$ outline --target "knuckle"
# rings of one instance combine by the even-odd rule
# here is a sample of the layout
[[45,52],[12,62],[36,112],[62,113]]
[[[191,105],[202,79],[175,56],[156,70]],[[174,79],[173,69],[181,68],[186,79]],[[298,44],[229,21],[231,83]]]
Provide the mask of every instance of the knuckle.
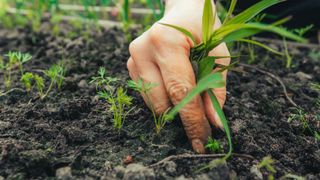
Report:
[[132,59],[130,58],[127,62],[127,68],[130,72],[131,71],[134,69],[134,63]]
[[173,104],[178,104],[188,93],[191,88],[191,86],[186,84],[187,83],[182,83],[175,80],[172,80],[169,84],[168,92],[170,97]]
[[153,108],[154,108],[154,110],[157,115],[161,115],[162,114],[169,108],[170,108],[170,106],[169,102],[164,102],[160,103],[156,103]]
[[[149,37],[152,44],[156,47],[162,47],[164,43],[166,46],[170,45],[185,44],[186,39],[181,33],[177,33],[175,30],[171,29],[170,28],[163,25],[156,24],[150,29],[149,33]],[[174,34],[174,39],[173,36],[170,36]]]
[[195,138],[205,139],[209,136],[210,130],[210,126],[205,116],[198,116],[197,120],[193,117],[185,119],[183,119],[187,117],[180,117],[184,120],[183,122],[184,128],[186,132],[189,139],[197,139]]

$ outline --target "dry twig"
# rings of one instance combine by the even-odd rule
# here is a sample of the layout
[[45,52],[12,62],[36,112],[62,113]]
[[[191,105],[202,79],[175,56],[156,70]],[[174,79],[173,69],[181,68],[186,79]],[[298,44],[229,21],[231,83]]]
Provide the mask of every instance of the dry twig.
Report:
[[253,69],[274,79],[279,82],[282,87],[283,91],[283,94],[284,92],[286,98],[289,102],[289,103],[295,107],[299,107],[290,97],[287,92],[287,89],[285,85],[281,79],[281,78],[271,73],[261,69],[255,66],[250,65],[241,63],[239,63],[239,65],[250,69]]
[[[172,155],[163,159],[160,161],[151,165],[148,166],[151,167],[155,167],[163,164],[169,161],[181,159],[192,159],[209,158],[221,158],[226,156],[226,154],[182,154],[178,155]],[[250,155],[242,154],[232,153],[232,156],[243,158],[249,159],[253,160],[254,158],[254,157]]]

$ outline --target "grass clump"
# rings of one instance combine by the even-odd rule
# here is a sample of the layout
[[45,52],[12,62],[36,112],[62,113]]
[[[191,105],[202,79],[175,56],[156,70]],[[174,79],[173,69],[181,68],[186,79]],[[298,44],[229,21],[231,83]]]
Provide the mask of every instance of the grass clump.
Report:
[[152,88],[156,87],[157,85],[156,83],[146,82],[144,82],[140,77],[136,82],[132,80],[128,81],[127,86],[128,84],[128,87],[142,94],[146,97],[147,103],[151,110],[155,125],[155,129],[157,134],[160,135],[161,130],[163,129],[167,122],[168,123],[170,121],[167,117],[166,119],[166,113],[167,113],[169,109],[164,113],[158,116],[157,115],[155,109],[152,104],[150,99],[149,92]]
[[106,102],[108,102],[110,106],[109,111],[112,112],[113,116],[113,127],[119,130],[123,127],[124,122],[127,116],[134,108],[132,108],[127,111],[124,110],[132,105],[132,97],[129,96],[123,88],[124,87],[120,87],[116,88],[113,84],[118,81],[118,79],[106,76],[106,72],[105,68],[101,67],[98,72],[98,76],[92,78],[91,82],[89,83],[94,83],[98,92],[98,96],[102,99],[106,100]]
[[222,66],[215,63],[215,60],[221,57],[209,57],[208,55],[210,51],[222,43],[228,43],[240,41],[245,41],[252,44],[260,46],[269,50],[273,50],[262,43],[252,40],[245,39],[264,31],[267,31],[278,34],[283,37],[299,41],[306,41],[298,35],[288,31],[278,26],[285,21],[278,21],[272,24],[266,24],[258,22],[250,22],[265,9],[282,1],[280,0],[263,0],[254,5],[237,15],[232,16],[236,4],[236,0],[231,1],[230,7],[220,28],[214,30],[213,28],[216,18],[216,12],[213,11],[211,0],[205,0],[202,21],[202,42],[198,43],[194,40],[197,39],[186,29],[170,24],[161,24],[167,26],[168,26],[177,30],[184,34],[192,40],[193,46],[190,51],[190,61],[198,66],[197,81],[197,86],[176,106],[168,113],[168,118],[173,118],[183,106],[192,100],[195,96],[205,92],[209,94],[211,101],[221,120],[227,136],[229,145],[229,151],[224,159],[227,159],[231,154],[233,149],[230,130],[225,116],[212,89],[222,87],[225,85],[221,72],[229,68],[228,66],[218,72],[212,73],[212,70]]

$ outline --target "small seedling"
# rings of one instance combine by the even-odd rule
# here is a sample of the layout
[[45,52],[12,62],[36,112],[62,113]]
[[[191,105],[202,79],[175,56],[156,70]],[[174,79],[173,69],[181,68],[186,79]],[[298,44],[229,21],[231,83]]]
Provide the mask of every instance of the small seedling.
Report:
[[42,97],[44,96],[43,91],[43,90],[45,86],[43,78],[40,76],[39,75],[28,72],[21,77],[21,80],[25,87],[27,92],[30,92],[32,88],[34,85],[35,84],[38,91],[39,96]]
[[166,115],[169,109],[165,112],[162,114],[158,116],[157,115],[153,106],[150,99],[149,92],[152,88],[156,87],[157,85],[156,83],[146,82],[144,82],[140,77],[137,81],[137,82],[131,80],[127,82],[127,86],[132,89],[142,94],[146,97],[147,103],[151,110],[154,121],[156,127],[155,129],[157,134],[160,135],[161,130],[163,129],[167,122],[168,123],[170,121],[167,117],[166,119]]
[[274,174],[277,172],[273,166],[274,162],[274,160],[269,156],[265,156],[267,157],[264,157],[262,161],[258,164],[258,168],[260,169],[265,168],[268,172],[269,173],[268,176],[268,180],[274,180]]
[[118,79],[106,76],[106,69],[101,67],[98,72],[98,76],[92,78],[92,79],[90,83],[94,83],[95,84],[98,91],[98,96],[103,99],[107,101],[110,105],[109,111],[113,113],[113,120],[114,128],[118,129],[119,131],[123,126],[124,122],[127,116],[134,108],[129,109],[126,113],[125,108],[131,107],[132,103],[132,97],[131,97],[127,95],[125,90],[121,87],[116,88],[114,87],[114,83],[118,81]]
[[7,56],[9,58],[9,62],[12,62],[13,64],[17,63],[19,66],[20,72],[22,77],[23,73],[24,75],[23,64],[25,63],[32,59],[32,56],[28,53],[24,53],[12,51],[11,51],[4,56]]
[[[48,70],[44,71],[44,73],[50,80],[50,84],[47,90],[41,97],[41,99],[43,99],[48,96],[49,93],[52,89],[55,84],[57,85],[58,89],[61,89],[61,87],[63,83],[65,77],[64,76],[65,74],[65,70],[63,66],[58,64],[56,65],[51,66]],[[39,84],[37,82],[37,87],[41,88],[41,80],[38,76]]]
[[221,152],[222,148],[221,150],[221,146],[218,140],[212,139],[214,138],[209,137],[207,145],[204,147],[207,149],[211,152],[213,153],[217,153]]
[[[311,128],[308,122],[308,114],[303,110],[298,108],[294,110],[296,111],[295,112],[290,114],[287,121],[290,123],[293,121],[299,121],[301,122],[303,131],[304,131],[308,130],[311,134],[312,133],[316,140],[320,140],[319,132],[316,131]],[[315,118],[317,118],[316,116]]]
[[31,91],[33,76],[33,74],[28,72],[29,73],[25,73],[21,78],[21,82],[22,81],[25,87],[27,92],[30,92]]

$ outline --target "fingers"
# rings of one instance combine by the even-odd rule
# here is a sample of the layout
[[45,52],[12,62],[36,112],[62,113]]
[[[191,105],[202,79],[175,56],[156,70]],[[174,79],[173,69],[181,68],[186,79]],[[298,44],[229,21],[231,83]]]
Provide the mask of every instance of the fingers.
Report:
[[[191,64],[189,61],[189,50],[184,48],[184,45],[177,45],[177,38],[176,36],[175,46],[170,46],[170,40],[164,39],[160,39],[166,42],[168,47],[175,49],[171,51],[166,49],[165,51],[161,51],[161,48],[156,46],[157,42],[153,43],[158,50],[159,54],[156,54],[156,62],[159,66],[167,93],[172,103],[176,105],[195,87],[196,83],[195,78]],[[204,145],[207,141],[208,137],[211,135],[211,131],[209,123],[206,117],[202,100],[200,96],[197,96],[180,111],[180,116],[188,137],[192,144],[193,149],[198,153],[205,153]]]
[[146,94],[142,94],[142,96],[147,105],[151,108],[159,115],[165,112],[171,105],[170,101],[166,92],[159,68],[150,60],[148,59],[143,59],[146,57],[140,55],[144,55],[139,52],[139,47],[134,47],[130,46],[130,52],[132,56],[133,57],[130,57],[127,63],[128,68],[129,72],[131,78],[136,81],[140,78],[145,82],[143,83],[152,83],[156,85],[156,86],[151,88],[147,93],[147,96]]
[[[204,93],[202,98],[203,98],[206,114],[211,123],[217,127],[223,130],[224,129],[221,121],[212,104],[210,97],[209,97],[208,93]],[[217,88],[212,90],[213,92],[216,96],[220,105],[221,108],[224,104],[226,99],[226,87],[221,87],[223,88]],[[209,53],[210,56],[230,56],[230,54],[225,44],[222,44]],[[216,59],[216,63],[221,65],[228,66],[230,63],[230,58],[219,58],[221,59]],[[227,71],[222,72],[225,82],[226,81]],[[215,71],[219,70],[219,68],[218,68],[213,71]]]

